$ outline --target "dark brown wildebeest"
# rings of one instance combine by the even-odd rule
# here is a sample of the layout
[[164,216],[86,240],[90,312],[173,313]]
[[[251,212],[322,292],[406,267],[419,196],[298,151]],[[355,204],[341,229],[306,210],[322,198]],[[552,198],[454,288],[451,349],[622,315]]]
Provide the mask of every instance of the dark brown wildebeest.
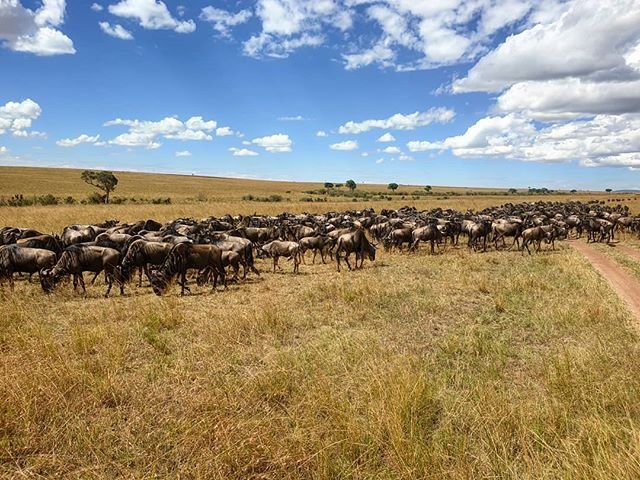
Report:
[[165,291],[174,276],[180,275],[181,295],[184,295],[185,290],[190,291],[186,284],[186,274],[188,269],[202,270],[209,268],[212,273],[213,279],[213,284],[212,291],[216,290],[218,278],[220,278],[226,290],[227,287],[226,278],[226,273],[222,261],[222,251],[214,245],[194,244],[184,242],[176,244],[171,250],[163,263],[158,270],[151,275],[151,284],[155,294],[159,296]]
[[491,231],[491,220],[481,220],[469,226],[468,233],[469,234],[468,247],[477,250],[479,240],[482,239],[483,243],[483,251],[487,252],[486,251],[487,243],[487,238]]
[[44,235],[35,236],[17,240],[16,244],[23,247],[30,248],[38,248],[48,250],[53,252],[57,255],[61,255],[63,248],[59,238],[57,236],[44,234]]
[[397,228],[390,231],[388,235],[384,239],[383,244],[386,250],[390,251],[394,248],[399,249],[397,250],[402,251],[402,246],[405,242],[409,248],[409,250],[412,243],[412,232],[413,230],[411,226],[403,228]]
[[128,282],[134,269],[139,267],[139,279],[138,286],[142,286],[142,271],[146,274],[147,278],[151,281],[149,269],[149,265],[158,266],[162,264],[174,245],[162,242],[154,242],[141,239],[133,241],[129,246],[120,266],[117,269],[118,278],[123,282]]
[[299,240],[300,253],[302,261],[305,264],[305,254],[307,250],[313,251],[313,255],[312,264],[315,264],[315,259],[318,252],[320,252],[322,263],[325,264],[325,252],[334,242],[327,236],[315,236],[313,237],[305,237]]
[[[222,251],[222,263],[225,268],[230,267],[234,274],[231,281],[238,281],[238,278],[241,261],[241,256],[237,252],[231,251]],[[203,286],[209,281],[213,280],[212,276],[213,274],[210,268],[206,268],[198,274],[197,278],[197,282],[198,286]]]
[[266,244],[261,247],[261,252],[267,256],[273,258],[273,271],[276,272],[276,267],[281,269],[278,264],[279,257],[284,257],[293,260],[294,265],[293,272],[296,273],[299,271],[300,257],[300,247],[297,242],[275,240]]
[[[355,263],[355,268],[362,268],[364,261],[366,255],[370,261],[375,261],[376,248],[370,243],[362,229],[357,229],[356,231],[341,235],[337,240],[335,257],[337,264],[337,271],[340,272],[340,265],[341,253],[344,253],[344,259],[350,271],[352,269],[348,259],[351,253],[355,253],[356,258]],[[358,266],[358,261],[360,258],[360,266]]]
[[44,268],[50,268],[54,266],[56,262],[56,254],[48,249],[31,248],[25,247],[14,244],[0,247],[0,281],[4,278],[8,279],[11,289],[15,288],[14,287],[13,273],[27,273],[30,275],[39,271]]
[[222,233],[220,234],[214,234],[210,240],[212,245],[215,245],[223,251],[234,251],[240,255],[240,261],[243,267],[243,279],[246,278],[248,271],[250,270],[256,274],[260,275],[254,264],[253,250],[254,244],[248,239]]
[[284,230],[285,238],[288,238],[293,241],[299,242],[302,238],[315,236],[318,232],[317,233],[317,228],[313,228],[305,225],[286,225]]
[[117,250],[106,247],[78,245],[67,247],[56,264],[50,269],[44,269],[40,271],[40,277],[42,288],[46,293],[50,293],[58,282],[64,276],[73,275],[73,285],[75,291],[79,283],[82,288],[84,294],[86,294],[86,288],[82,272],[91,272],[98,273],[104,271],[108,288],[104,297],[108,297],[114,280],[120,285],[120,293],[124,295],[123,283],[119,281],[115,274],[116,268],[120,262],[121,255]]

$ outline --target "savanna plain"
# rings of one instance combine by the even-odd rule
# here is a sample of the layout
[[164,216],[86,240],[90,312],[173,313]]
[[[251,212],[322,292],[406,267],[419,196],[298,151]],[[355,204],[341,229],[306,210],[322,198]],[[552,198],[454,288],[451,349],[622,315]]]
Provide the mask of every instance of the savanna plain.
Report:
[[[335,264],[304,264],[296,276],[288,263],[275,275],[266,260],[257,260],[261,274],[211,294],[205,287],[181,298],[176,287],[160,298],[147,286],[127,285],[127,295],[104,299],[101,279],[82,298],[65,285],[45,296],[38,283],[19,279],[14,292],[0,287],[0,476],[10,478],[216,478],[295,479],[532,478],[603,479],[640,477],[640,341],[636,319],[585,258],[565,241],[531,256],[515,250],[472,252],[463,243],[430,256],[425,245],[417,254],[379,252],[362,270],[335,272]],[[172,198],[172,204],[70,205],[0,207],[0,225],[31,227],[48,233],[61,231],[65,224],[97,222],[112,218],[125,222],[146,218],[160,220],[213,215],[394,208],[409,205],[422,209],[448,207],[463,211],[505,203],[540,200],[611,200],[611,195],[582,192],[539,197],[518,192],[509,196],[434,186],[432,195],[415,199],[409,193],[419,187],[399,187],[408,194],[378,201],[332,197],[326,202],[304,202],[300,200],[323,185],[144,174],[116,173],[120,181],[114,195]],[[54,194],[83,198],[92,192],[74,170],[1,168],[0,196]],[[241,200],[248,195],[282,195],[282,202],[269,203]],[[623,267],[640,279],[640,262],[624,256]],[[619,195],[635,214],[640,207],[634,194]],[[365,185],[357,189],[386,190],[386,186]],[[623,241],[636,248],[640,244],[630,236]],[[613,258],[623,254],[596,247]]]

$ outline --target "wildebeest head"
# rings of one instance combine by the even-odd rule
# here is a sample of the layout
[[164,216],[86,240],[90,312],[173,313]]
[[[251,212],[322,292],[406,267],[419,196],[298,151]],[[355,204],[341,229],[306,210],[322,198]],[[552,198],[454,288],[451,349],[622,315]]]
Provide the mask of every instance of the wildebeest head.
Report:
[[154,292],[157,296],[161,296],[167,289],[168,283],[165,277],[160,272],[156,272],[151,275],[150,280],[151,285]]
[[55,287],[57,280],[54,275],[51,269],[41,269],[39,272],[39,277],[42,289],[47,294],[52,292]]

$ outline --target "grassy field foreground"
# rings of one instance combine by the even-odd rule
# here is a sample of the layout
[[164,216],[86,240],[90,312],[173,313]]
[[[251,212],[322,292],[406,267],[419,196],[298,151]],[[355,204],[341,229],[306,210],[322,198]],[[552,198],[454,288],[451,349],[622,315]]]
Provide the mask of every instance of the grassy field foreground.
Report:
[[91,287],[89,300],[75,297],[68,287],[46,298],[36,284],[19,283],[16,294],[0,291],[0,454],[2,475],[83,478],[131,477],[253,478],[637,478],[640,474],[640,359],[637,334],[626,309],[580,255],[564,244],[562,250],[529,257],[513,252],[474,254],[461,249],[434,256],[385,255],[362,271],[335,273],[332,266],[303,266],[301,275],[264,273],[262,277],[214,294],[156,297],[147,289],[128,288],[132,296],[102,299],[103,285]]

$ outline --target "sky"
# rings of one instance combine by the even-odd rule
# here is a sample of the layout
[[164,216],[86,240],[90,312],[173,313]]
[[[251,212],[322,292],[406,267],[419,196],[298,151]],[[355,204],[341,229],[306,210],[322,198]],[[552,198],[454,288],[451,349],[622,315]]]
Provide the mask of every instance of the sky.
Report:
[[140,0],[0,0],[0,165],[55,166],[289,180],[432,185],[603,190],[640,188],[640,2],[636,0],[184,0],[180,1]]

